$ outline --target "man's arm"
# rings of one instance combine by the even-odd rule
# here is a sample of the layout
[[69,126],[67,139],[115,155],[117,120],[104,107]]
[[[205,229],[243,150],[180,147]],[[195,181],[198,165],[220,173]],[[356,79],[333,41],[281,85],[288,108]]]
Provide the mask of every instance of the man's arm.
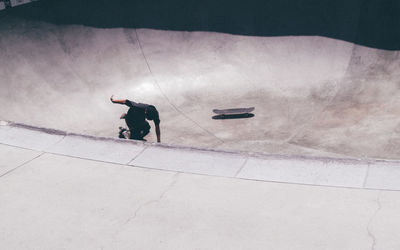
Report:
[[157,142],[160,143],[161,142],[160,138],[161,136],[159,123],[158,126],[156,123],[155,127],[157,138]]
[[126,100],[124,99],[117,100],[113,98],[113,94],[110,98],[111,102],[113,103],[122,104],[126,104]]

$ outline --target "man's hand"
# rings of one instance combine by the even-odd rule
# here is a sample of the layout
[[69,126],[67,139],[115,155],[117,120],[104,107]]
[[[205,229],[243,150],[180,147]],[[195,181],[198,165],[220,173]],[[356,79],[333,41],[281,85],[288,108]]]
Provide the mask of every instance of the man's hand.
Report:
[[113,94],[110,98],[110,101],[113,103],[122,104],[126,104],[126,100],[124,99],[117,99],[117,100],[113,98]]

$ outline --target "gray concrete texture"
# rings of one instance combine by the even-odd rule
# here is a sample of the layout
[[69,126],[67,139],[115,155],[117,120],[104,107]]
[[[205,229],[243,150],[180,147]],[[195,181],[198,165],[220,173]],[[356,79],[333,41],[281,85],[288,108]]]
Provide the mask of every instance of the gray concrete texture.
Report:
[[328,249],[371,249],[396,250],[400,248],[399,212],[400,193],[391,191],[324,187],[243,180],[232,178],[197,175],[179,172],[162,171],[83,159],[0,145],[0,155],[6,158],[0,157],[0,240],[2,249]]
[[[117,137],[117,127],[124,124],[118,117],[128,108],[110,103],[109,96],[114,93],[116,98],[125,98],[154,105],[160,110],[162,142],[177,145],[281,154],[340,157],[400,159],[400,52],[374,49],[339,40],[316,36],[260,37],[232,35],[208,32],[186,32],[120,28],[104,29],[75,25],[57,25],[5,16],[0,24],[0,105],[0,119],[91,135]],[[255,117],[248,119],[224,120],[212,120],[212,109],[234,108],[256,106]],[[148,141],[155,141],[154,124]]]
[[[288,156],[264,154],[229,152],[218,150],[207,150],[199,148],[178,147],[164,144],[153,144],[129,140],[123,140],[115,138],[95,137],[32,127],[18,124],[0,125],[0,145],[8,146],[12,148],[5,147],[0,163],[0,177],[10,173],[21,163],[14,155],[14,148],[38,151],[42,154],[54,154],[100,162],[127,165],[136,167],[186,173],[273,182],[335,187],[400,191],[400,161],[328,158],[324,157]],[[39,155],[25,154],[33,159]]]

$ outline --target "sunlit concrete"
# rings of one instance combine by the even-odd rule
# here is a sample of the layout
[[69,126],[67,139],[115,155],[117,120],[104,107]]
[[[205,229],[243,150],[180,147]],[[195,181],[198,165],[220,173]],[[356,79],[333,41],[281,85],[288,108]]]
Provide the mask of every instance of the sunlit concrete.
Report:
[[[12,125],[0,126],[0,242],[4,249],[234,249],[377,249],[394,250],[400,248],[400,218],[398,214],[400,195],[400,187],[395,180],[400,168],[398,162],[361,162],[333,159],[278,159],[272,156],[256,156],[224,152],[204,152],[204,150],[163,147],[153,144],[111,139],[73,135],[83,154],[63,146],[71,142],[67,133],[56,143],[48,139],[53,136],[58,139],[59,133]],[[43,138],[44,151],[25,148],[30,144],[3,136],[3,132],[14,130],[14,137],[24,136],[29,131],[39,140]],[[102,153],[102,145],[111,148],[123,143],[134,150],[121,152],[121,159],[130,154],[131,160],[124,164],[113,162],[112,154]],[[243,164],[237,172],[234,163]],[[233,168],[237,175],[230,175],[229,168]],[[152,161],[146,154],[150,155],[160,161]],[[135,147],[143,148],[141,152],[135,151]],[[247,158],[246,162],[241,162],[240,158]],[[267,178],[278,178],[273,182]],[[351,185],[361,181],[357,187]],[[302,183],[293,184],[284,181]],[[99,154],[105,154],[99,159]]]
[[[338,187],[385,190],[400,190],[400,161],[392,160],[371,160],[359,159],[273,155],[214,150],[208,150],[199,148],[179,147],[163,144],[139,142],[128,140],[87,136],[11,123],[7,125],[0,126],[0,145],[8,146],[30,150],[26,155],[33,158],[39,155],[29,153],[33,150],[43,153],[61,155],[101,162],[126,165],[143,168],[204,175],[264,181]],[[7,149],[4,154],[4,166],[10,159],[13,163],[15,158],[13,148]],[[1,170],[7,174],[16,165],[12,165]],[[40,142],[40,147],[32,142]]]
[[[117,137],[117,127],[124,124],[118,118],[127,108],[111,104],[108,98],[114,93],[117,97],[153,104],[160,110],[162,142],[169,144],[245,151],[317,156],[400,159],[400,112],[399,85],[400,59],[398,51],[387,51],[369,48],[338,40],[322,37],[251,37],[205,32],[178,32],[141,29],[101,29],[75,25],[62,26],[4,16],[0,25],[1,66],[0,105],[8,108],[0,110],[0,119],[98,136]],[[212,120],[212,109],[256,106],[255,117],[241,120]],[[155,141],[154,129],[147,139]]]

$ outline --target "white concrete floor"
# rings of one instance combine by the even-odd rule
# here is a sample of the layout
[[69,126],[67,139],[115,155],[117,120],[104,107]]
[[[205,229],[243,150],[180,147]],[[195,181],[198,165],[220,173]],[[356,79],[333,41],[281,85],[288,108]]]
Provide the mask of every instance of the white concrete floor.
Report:
[[38,152],[7,146],[0,146],[1,162],[1,169],[16,169],[0,177],[0,241],[3,249],[336,249],[400,249],[400,217],[398,211],[400,200],[400,192],[344,188],[337,188],[265,182],[160,171],[74,158],[46,153],[37,157]]
[[[80,137],[77,150],[71,150],[69,135],[78,140],[76,135],[53,134],[30,128],[9,125],[0,127],[0,246],[5,249],[261,249],[366,249],[398,250],[400,246],[400,193],[378,185],[391,183],[382,176],[396,176],[399,162],[391,162],[384,175],[378,172],[386,162],[368,162],[371,167],[368,176],[375,186],[344,187],[350,183],[340,181],[342,177],[357,183],[357,173],[351,163],[333,159],[322,159],[345,168],[342,175],[334,174],[329,166],[318,164],[318,159],[285,159],[290,168],[285,168],[285,164],[279,164],[281,175],[286,179],[281,182],[246,180],[236,176],[227,176],[227,168],[244,155],[221,152],[208,152],[189,149],[166,147],[127,141]],[[122,144],[133,150],[122,152],[120,156],[128,163],[120,163],[118,158],[102,153],[102,148],[117,148]],[[274,176],[274,158],[261,160],[261,169],[269,172],[268,177]],[[185,156],[178,162],[174,156],[175,152],[183,154],[191,153],[193,164],[187,164]],[[250,164],[242,167],[254,177],[262,174]],[[41,150],[26,149],[32,145],[32,141],[42,141]],[[301,184],[285,183],[296,179],[295,172],[301,177],[297,181]],[[247,162],[261,158],[248,156]],[[317,179],[322,182],[316,184],[308,181]],[[327,185],[342,185],[343,187],[333,187]],[[216,154],[222,154],[218,161]],[[125,155],[130,153],[132,160]],[[201,153],[204,157],[195,157]],[[399,183],[394,179],[392,184]]]

